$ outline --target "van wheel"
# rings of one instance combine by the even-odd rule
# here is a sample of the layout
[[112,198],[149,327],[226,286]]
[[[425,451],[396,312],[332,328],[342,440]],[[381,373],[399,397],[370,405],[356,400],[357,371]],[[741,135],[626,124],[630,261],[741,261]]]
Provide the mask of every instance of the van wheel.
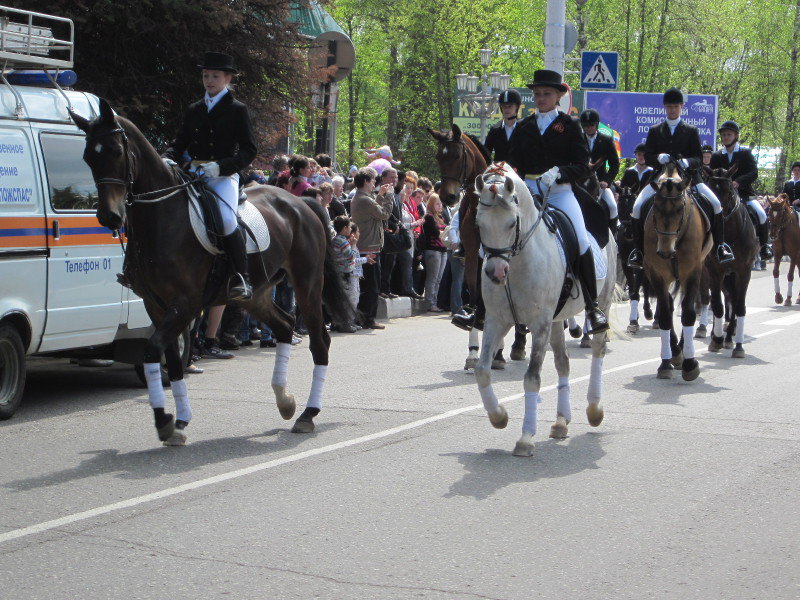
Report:
[[[187,328],[178,339],[178,346],[182,363],[185,367],[188,363],[191,350],[190,335],[191,328]],[[164,359],[162,358],[161,370],[162,376],[162,383],[163,387],[170,387],[170,382]],[[147,384],[142,364],[135,364],[134,369],[138,378],[145,388]]]
[[21,402],[24,389],[26,376],[25,359],[25,352],[20,335],[14,326],[7,325],[0,325],[0,419],[8,419],[14,414]]

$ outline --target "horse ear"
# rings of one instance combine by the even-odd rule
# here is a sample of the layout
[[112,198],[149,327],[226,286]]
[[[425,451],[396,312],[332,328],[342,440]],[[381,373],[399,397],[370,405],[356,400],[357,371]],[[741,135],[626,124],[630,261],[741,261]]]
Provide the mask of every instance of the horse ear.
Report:
[[104,98],[100,98],[100,119],[104,124],[111,125],[114,123],[114,113],[110,105]]
[[444,136],[441,132],[434,130],[433,129],[428,127],[426,129],[431,136],[436,140],[438,141],[442,141]]
[[459,141],[462,133],[459,127],[454,123],[453,122],[452,129],[453,135],[452,137],[453,141]]
[[712,172],[712,170],[709,166],[705,165],[702,166],[704,172],[707,176],[711,176]]
[[478,193],[481,193],[484,187],[483,175],[478,175],[475,180],[475,186]]
[[506,190],[509,194],[513,193],[515,188],[514,183],[514,182],[510,177],[506,177],[504,186]]
[[89,120],[82,117],[70,109],[68,109],[69,114],[72,119],[75,123],[82,131],[87,132],[89,124]]

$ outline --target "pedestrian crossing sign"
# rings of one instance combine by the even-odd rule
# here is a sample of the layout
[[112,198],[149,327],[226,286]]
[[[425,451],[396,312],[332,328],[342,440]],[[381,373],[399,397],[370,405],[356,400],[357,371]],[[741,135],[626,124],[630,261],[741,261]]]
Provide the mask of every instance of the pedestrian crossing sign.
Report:
[[581,89],[617,89],[618,85],[618,53],[612,52],[583,51],[581,54]]

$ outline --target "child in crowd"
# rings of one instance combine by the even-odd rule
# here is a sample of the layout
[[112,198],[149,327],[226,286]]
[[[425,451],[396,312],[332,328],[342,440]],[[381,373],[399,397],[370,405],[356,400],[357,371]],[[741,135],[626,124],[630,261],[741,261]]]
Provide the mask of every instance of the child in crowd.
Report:
[[[332,247],[336,271],[343,279],[349,298],[353,298],[351,291],[353,285],[352,281],[355,277],[354,273],[356,262],[361,257],[352,247],[350,242],[351,230],[351,222],[349,217],[343,215],[334,218],[332,225],[336,234],[332,241]],[[354,333],[358,329],[351,323],[332,323],[330,331],[339,331],[345,333]]]
[[[359,229],[357,225],[351,222],[349,240],[351,248],[357,256],[354,263],[353,275],[350,279],[349,292],[351,301],[354,307],[358,306],[360,295],[360,280],[363,276],[363,270],[362,266],[364,263],[375,264],[377,254],[371,253],[361,255],[357,246],[359,238]],[[360,329],[358,325],[355,326]]]

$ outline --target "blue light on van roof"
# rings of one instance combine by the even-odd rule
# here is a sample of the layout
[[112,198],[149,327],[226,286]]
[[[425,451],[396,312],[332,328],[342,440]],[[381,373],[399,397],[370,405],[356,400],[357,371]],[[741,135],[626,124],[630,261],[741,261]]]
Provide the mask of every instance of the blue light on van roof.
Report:
[[[49,87],[54,87],[52,83],[45,72],[41,70],[16,70],[6,74],[7,81],[14,85]],[[49,71],[51,77],[54,77],[59,86],[66,87],[73,86],[77,81],[77,75],[74,71],[70,70],[59,71],[57,76],[55,70]]]

